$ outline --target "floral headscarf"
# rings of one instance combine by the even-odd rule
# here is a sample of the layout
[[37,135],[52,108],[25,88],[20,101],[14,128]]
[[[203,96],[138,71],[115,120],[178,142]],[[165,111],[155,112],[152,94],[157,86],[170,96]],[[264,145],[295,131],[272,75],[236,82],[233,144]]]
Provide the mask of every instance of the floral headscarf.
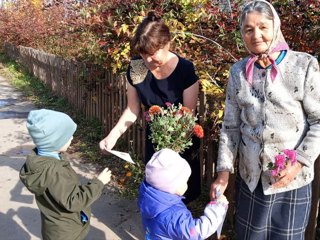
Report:
[[[269,5],[272,11],[273,15],[273,38],[268,50],[265,53],[257,55],[251,52],[246,45],[245,41],[243,41],[246,48],[251,55],[246,64],[246,74],[247,80],[252,86],[253,78],[253,73],[254,63],[260,58],[268,57],[272,65],[271,74],[271,78],[273,82],[276,78],[278,71],[277,66],[275,60],[270,57],[271,54],[278,51],[284,50],[288,50],[290,48],[289,47],[284,38],[280,28],[281,22],[280,24],[280,19],[276,11],[272,5],[268,2],[264,0],[254,0],[256,1],[251,1],[246,4],[243,9],[250,4],[252,4],[255,2],[263,2]],[[244,22],[240,21],[240,26],[242,38],[243,40],[243,31],[242,27],[243,23]]]

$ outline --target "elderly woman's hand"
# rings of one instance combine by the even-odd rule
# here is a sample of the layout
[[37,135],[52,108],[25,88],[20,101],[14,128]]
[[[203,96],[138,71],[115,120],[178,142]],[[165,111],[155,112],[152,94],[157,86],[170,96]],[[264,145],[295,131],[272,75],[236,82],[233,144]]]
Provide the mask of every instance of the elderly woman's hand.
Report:
[[212,200],[216,199],[220,196],[223,195],[227,187],[229,178],[229,172],[225,171],[221,172],[219,172],[218,175],[217,179],[211,184],[210,193],[210,199]]
[[286,168],[279,173],[278,177],[275,177],[276,182],[271,186],[274,188],[280,188],[284,187],[294,180],[294,179],[299,172],[300,172],[302,168],[302,164],[299,162],[297,162],[293,165],[289,164]]

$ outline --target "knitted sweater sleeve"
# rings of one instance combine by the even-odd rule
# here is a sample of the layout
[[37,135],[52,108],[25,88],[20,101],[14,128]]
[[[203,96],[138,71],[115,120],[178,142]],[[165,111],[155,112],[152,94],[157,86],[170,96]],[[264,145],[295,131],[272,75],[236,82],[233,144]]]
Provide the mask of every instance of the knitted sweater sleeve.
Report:
[[311,57],[307,68],[304,86],[303,108],[307,116],[307,120],[309,125],[309,129],[306,134],[301,143],[296,149],[297,153],[297,160],[302,163],[306,166],[309,167],[313,166],[315,159],[319,156],[320,152],[319,144],[320,134],[320,76],[319,65],[317,59],[313,57]]
[[240,138],[240,122],[241,124],[240,115],[240,109],[236,100],[236,89],[232,75],[233,72],[231,67],[230,75],[227,87],[225,103],[225,107],[224,116],[222,127],[220,135],[218,155],[217,164],[217,172],[224,171],[234,172],[234,161],[237,155]]

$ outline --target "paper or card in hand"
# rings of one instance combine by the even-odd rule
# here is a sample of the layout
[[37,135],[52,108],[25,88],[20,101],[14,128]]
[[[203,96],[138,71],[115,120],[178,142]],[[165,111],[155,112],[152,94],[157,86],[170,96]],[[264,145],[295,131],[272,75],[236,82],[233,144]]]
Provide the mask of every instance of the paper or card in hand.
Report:
[[117,151],[115,150],[106,150],[109,152],[122,159],[133,164],[135,164],[135,163],[132,159],[129,153]]

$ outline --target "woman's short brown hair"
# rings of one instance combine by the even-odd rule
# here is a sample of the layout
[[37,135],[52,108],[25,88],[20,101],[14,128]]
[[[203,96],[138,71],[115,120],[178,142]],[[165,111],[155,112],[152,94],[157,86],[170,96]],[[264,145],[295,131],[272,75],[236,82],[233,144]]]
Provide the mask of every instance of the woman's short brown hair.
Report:
[[152,55],[158,50],[164,47],[171,40],[171,36],[170,31],[168,27],[161,18],[157,16],[152,10],[143,20],[137,28],[136,32],[131,42],[131,48],[135,53],[142,54],[147,54]]

